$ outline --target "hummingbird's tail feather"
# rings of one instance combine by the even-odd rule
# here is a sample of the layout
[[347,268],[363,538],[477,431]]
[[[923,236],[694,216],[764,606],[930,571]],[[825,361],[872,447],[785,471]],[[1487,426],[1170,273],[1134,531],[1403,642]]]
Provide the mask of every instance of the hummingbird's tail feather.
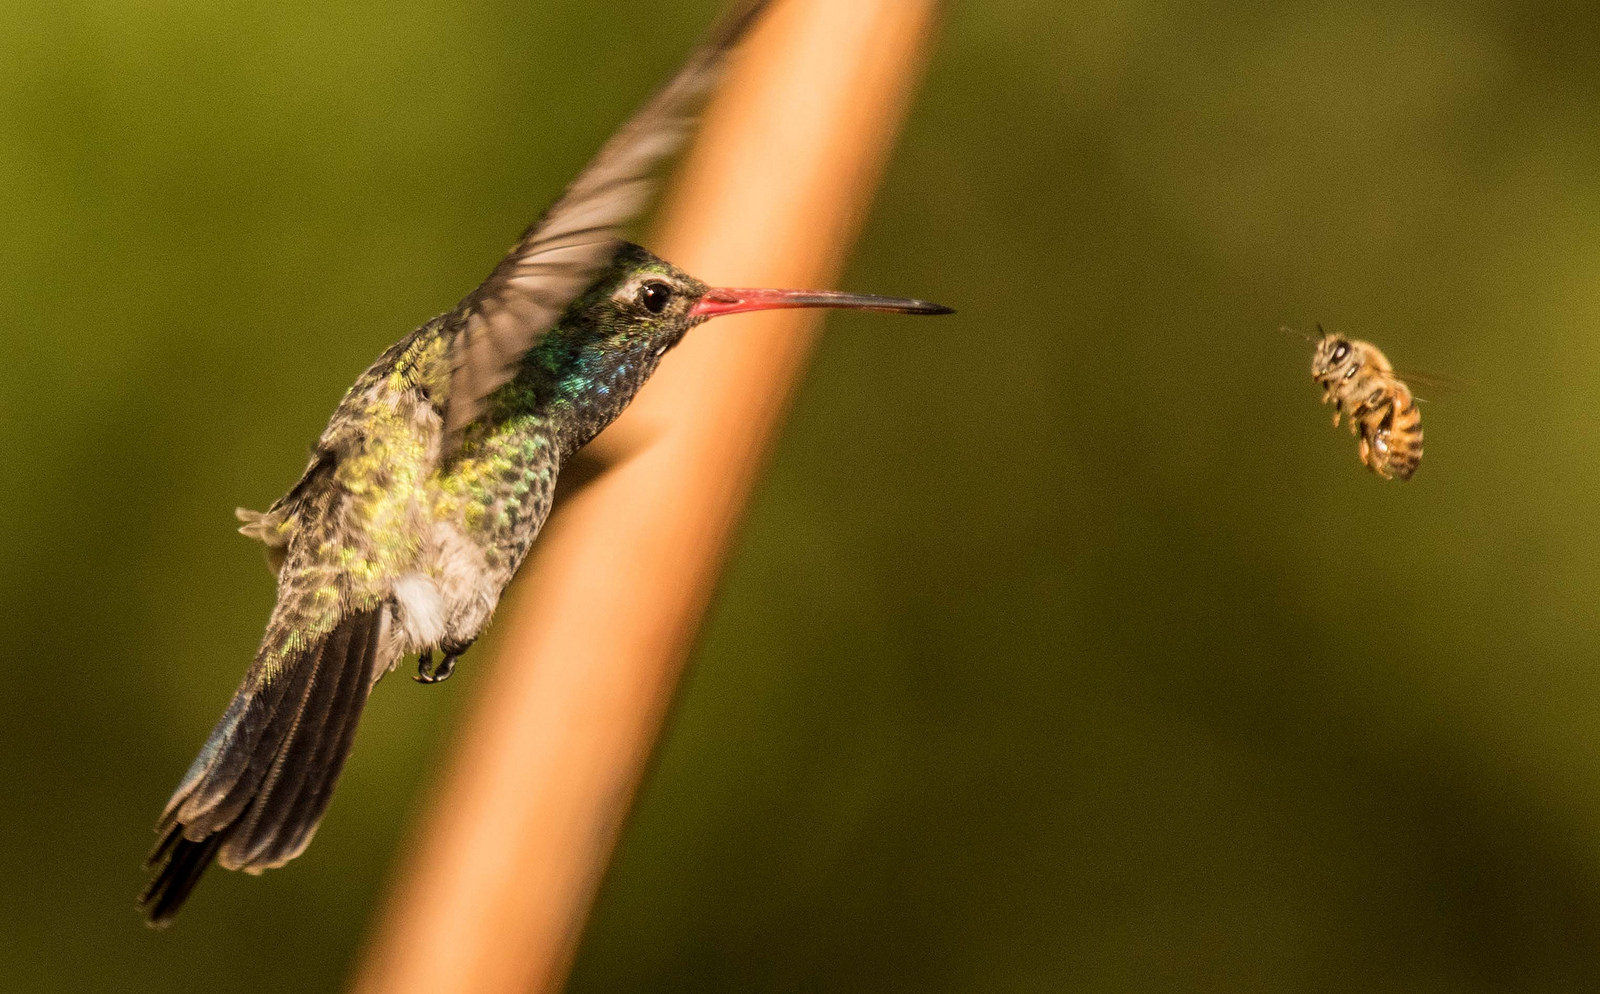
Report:
[[162,926],[169,922],[211,864],[223,836],[211,835],[200,841],[191,841],[182,837],[178,831],[168,833],[151,857],[152,866],[157,860],[164,860],[157,875],[146,888],[140,899],[152,926]]
[[275,668],[257,661],[156,826],[162,838],[148,862],[159,870],[138,900],[153,925],[165,924],[175,913],[213,860],[227,868],[256,873],[285,863],[305,849],[323,815],[349,750],[371,686],[391,661],[383,656],[385,607],[347,615],[337,625]]

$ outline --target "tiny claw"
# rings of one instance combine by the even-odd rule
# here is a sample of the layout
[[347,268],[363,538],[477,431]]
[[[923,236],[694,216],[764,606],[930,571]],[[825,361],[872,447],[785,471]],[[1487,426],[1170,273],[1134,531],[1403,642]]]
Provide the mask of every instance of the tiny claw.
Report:
[[435,670],[432,660],[432,649],[423,651],[419,654],[417,672],[414,678],[417,682],[424,684],[431,684],[439,682],[448,677],[450,669],[453,663],[453,659],[448,658]]
[[429,649],[419,653],[417,673],[414,678],[418,683],[431,684],[442,682],[452,675],[455,663],[463,650],[447,652],[436,668],[432,665],[433,651]]
[[443,659],[437,668],[433,673],[433,678],[431,682],[441,682],[447,679],[452,675],[455,663],[458,657],[457,653],[448,653]]

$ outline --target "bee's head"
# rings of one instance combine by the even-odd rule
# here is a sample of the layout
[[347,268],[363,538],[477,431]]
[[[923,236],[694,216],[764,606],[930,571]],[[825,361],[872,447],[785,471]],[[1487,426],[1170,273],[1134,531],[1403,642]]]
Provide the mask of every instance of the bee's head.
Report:
[[1333,334],[1323,334],[1316,342],[1311,368],[1312,379],[1321,382],[1330,381],[1353,370],[1359,363],[1356,344],[1341,336]]

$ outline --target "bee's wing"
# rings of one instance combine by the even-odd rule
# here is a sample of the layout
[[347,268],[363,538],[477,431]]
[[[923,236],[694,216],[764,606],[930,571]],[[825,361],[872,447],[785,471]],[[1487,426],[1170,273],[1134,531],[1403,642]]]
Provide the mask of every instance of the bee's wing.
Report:
[[[1416,393],[1418,387],[1435,397],[1459,393],[1467,388],[1463,382],[1457,379],[1432,373],[1422,373],[1409,369],[1395,370],[1395,375]],[[1417,400],[1426,402],[1428,398],[1417,396]]]
[[446,453],[457,445],[463,428],[477,418],[487,397],[513,377],[516,365],[533,344],[554,325],[568,305],[592,285],[618,251],[622,229],[641,211],[657,185],[653,170],[682,144],[694,122],[699,102],[714,84],[729,52],[771,0],[742,0],[690,57],[680,71],[607,141],[596,156],[547,211],[524,234],[486,280],[459,304],[446,321],[456,329],[450,346],[451,380],[443,408]]

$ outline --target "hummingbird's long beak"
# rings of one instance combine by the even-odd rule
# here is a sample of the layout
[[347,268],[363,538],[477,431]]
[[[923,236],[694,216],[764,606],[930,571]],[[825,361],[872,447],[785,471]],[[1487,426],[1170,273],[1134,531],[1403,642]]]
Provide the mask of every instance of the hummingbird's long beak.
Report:
[[925,301],[835,292],[740,288],[714,288],[707,292],[691,309],[689,317],[701,320],[717,316],[772,309],[815,308],[857,309],[907,314],[934,315],[954,313],[951,308]]

